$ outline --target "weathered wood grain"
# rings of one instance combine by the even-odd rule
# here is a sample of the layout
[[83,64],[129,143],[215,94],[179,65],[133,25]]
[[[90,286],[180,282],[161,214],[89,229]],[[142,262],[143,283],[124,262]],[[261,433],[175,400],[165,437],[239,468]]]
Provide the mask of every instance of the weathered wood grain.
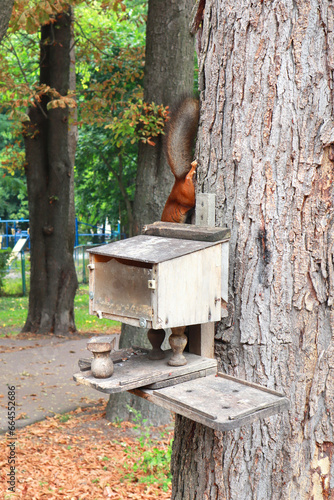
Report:
[[132,238],[115,242],[88,250],[91,254],[95,254],[110,257],[152,264],[156,264],[164,261],[169,260],[195,252],[217,244],[217,242],[207,241],[198,241],[182,239],[157,237],[153,236],[140,235]]
[[187,224],[178,224],[159,221],[143,227],[143,234],[147,235],[190,240],[199,241],[215,242],[228,240],[230,237],[230,230],[227,228],[219,228],[202,226],[196,225],[198,226]]
[[333,261],[334,223],[333,102],[334,38],[333,34],[334,14],[332,2],[325,0],[286,2],[206,0],[199,42],[200,121],[197,150],[197,190],[216,194],[216,224],[231,227],[228,316],[216,328],[215,351],[224,372],[285,392],[291,402],[290,411],[220,435],[182,417],[177,417],[173,454],[173,500],[191,500],[196,497],[235,500],[328,499],[334,496],[334,407],[333,403],[334,387],[334,270]]
[[167,351],[167,359],[151,361],[146,354],[139,354],[131,356],[129,360],[114,365],[114,374],[109,379],[97,379],[92,376],[91,371],[87,371],[74,374],[74,380],[84,385],[90,386],[102,392],[109,393],[115,393],[139,387],[147,386],[147,385],[165,380],[174,379],[178,376],[182,376],[212,368],[217,369],[217,361],[212,359],[205,358],[189,353],[183,353],[187,359],[187,365],[176,367],[169,366],[167,362],[172,353],[171,351]]
[[130,325],[159,329],[219,321],[222,315],[222,288],[226,291],[226,284],[222,287],[221,280],[222,270],[227,281],[228,255],[225,248],[229,242],[213,242],[185,240],[152,236],[139,236],[137,237],[92,249],[90,253],[90,312],[102,317],[119,320]]
[[148,400],[197,422],[219,431],[231,430],[251,423],[258,419],[266,417],[287,410],[289,406],[289,400],[283,395],[277,392],[264,390],[261,386],[230,377],[211,375],[206,377],[157,390],[150,390],[146,388],[138,390],[136,394],[144,393]]
[[[221,288],[221,245],[215,245],[200,252],[193,252],[185,257],[162,262],[157,267],[157,283],[156,290],[157,318],[164,327],[182,326],[217,321],[221,319],[221,304],[220,300]],[[175,320],[177,317],[177,325]]]

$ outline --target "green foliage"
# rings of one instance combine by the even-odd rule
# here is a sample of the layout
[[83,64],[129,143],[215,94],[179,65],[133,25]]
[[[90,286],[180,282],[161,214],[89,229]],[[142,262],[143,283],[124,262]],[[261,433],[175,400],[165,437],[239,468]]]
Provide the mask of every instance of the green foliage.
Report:
[[24,158],[24,152],[22,148],[22,141],[15,140],[11,132],[11,123],[6,115],[0,113],[0,160],[2,157],[2,164],[6,167],[7,162],[15,161],[18,168],[9,172],[6,168],[0,166],[0,217],[3,219],[14,219],[27,218],[28,213],[27,200],[27,190],[23,171],[19,169],[23,164]]
[[79,132],[79,144],[76,155],[75,172],[75,194],[76,212],[79,219],[91,224],[97,224],[108,218],[113,227],[117,224],[117,220],[121,219],[123,224],[127,224],[127,215],[124,196],[120,189],[120,181],[131,203],[134,198],[136,170],[137,145],[129,145],[126,152],[120,153],[108,140],[108,132],[104,128],[83,126]]
[[[147,425],[147,419],[143,419],[140,412],[128,405],[128,409],[132,415],[132,420],[136,423],[135,428],[140,429],[139,446],[125,448],[125,453],[136,460],[131,469],[122,479],[133,481],[135,478],[135,473],[141,472],[142,473],[139,477],[139,482],[147,484],[155,484],[161,487],[163,491],[168,491],[172,477],[170,470],[170,465],[172,450],[172,440],[168,440],[163,433],[160,440],[154,440],[150,437],[151,426]],[[159,448],[157,445],[159,442]],[[138,473],[136,476],[138,478]]]
[[1,218],[6,219],[13,219],[28,218],[28,213],[27,190],[25,181],[22,177],[22,173],[18,172],[13,172],[9,174],[5,171],[0,178],[0,210]]
[[161,105],[155,105],[155,103],[148,104],[139,99],[136,103],[132,103],[122,112],[120,117],[114,117],[112,121],[104,127],[107,129],[111,129],[113,133],[113,139],[118,148],[122,148],[128,139],[132,145],[133,144],[139,141],[155,146],[155,142],[151,138],[163,133],[163,130],[168,113],[167,109]]
[[59,416],[59,420],[61,423],[65,423],[72,417],[68,414],[63,414]]
[[3,282],[8,259],[11,252],[11,249],[6,249],[4,250],[0,250],[0,295],[1,295],[3,287]]
[[[100,0],[61,0],[41,2],[34,0],[16,0],[14,13],[7,37],[0,46],[0,55],[2,62],[0,69],[0,112],[6,113],[6,142],[0,141],[0,161],[3,174],[7,172],[18,180],[23,171],[24,159],[24,149],[21,135],[28,119],[27,110],[32,106],[38,106],[42,96],[48,96],[48,108],[77,106],[79,130],[76,161],[76,210],[81,219],[95,224],[103,222],[107,216],[113,224],[121,217],[123,226],[127,224],[135,188],[137,150],[139,140],[154,146],[154,137],[161,133],[168,111],[160,105],[143,101],[143,81],[145,37],[145,24],[147,12],[147,1],[141,0],[108,1]],[[39,85],[39,41],[37,32],[41,24],[54,22],[55,16],[68,5],[75,6],[75,25],[76,77],[77,83],[76,94],[61,95],[46,85]],[[21,183],[16,183],[16,189],[20,188],[18,205],[13,205],[6,194],[12,190],[7,176],[6,180],[0,183],[0,201],[0,216],[4,217],[4,209],[9,216],[27,210],[26,194]]]

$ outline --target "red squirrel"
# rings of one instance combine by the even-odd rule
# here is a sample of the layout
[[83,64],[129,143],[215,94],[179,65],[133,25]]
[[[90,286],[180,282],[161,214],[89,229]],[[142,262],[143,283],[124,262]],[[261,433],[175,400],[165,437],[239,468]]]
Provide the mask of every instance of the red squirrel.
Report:
[[177,107],[171,117],[167,127],[165,143],[165,150],[168,163],[175,178],[175,182],[164,208],[162,215],[161,220],[165,222],[186,223],[195,205],[195,188],[193,178],[195,174],[197,165],[196,161],[191,162],[192,158],[192,151],[194,139],[197,131],[199,118],[199,103],[198,99],[187,97]]

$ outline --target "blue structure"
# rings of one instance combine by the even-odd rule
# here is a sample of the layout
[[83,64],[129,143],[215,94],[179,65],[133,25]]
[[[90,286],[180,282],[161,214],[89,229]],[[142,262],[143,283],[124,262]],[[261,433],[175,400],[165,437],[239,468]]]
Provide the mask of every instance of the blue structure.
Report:
[[[121,228],[120,221],[118,221],[117,231],[99,232],[101,229],[99,226],[81,222],[76,218],[75,221],[75,247],[80,245],[79,237],[89,237],[93,240],[92,243],[103,243],[107,240],[121,239],[122,236],[125,237],[125,235],[121,234]],[[85,226],[82,231],[90,231],[88,232],[79,232],[79,226]],[[98,241],[94,241],[95,238]]]
[[[93,243],[103,244],[106,240],[111,240],[125,238],[125,235],[121,233],[121,228],[120,221],[118,221],[117,230],[103,233],[98,225],[93,225],[82,222],[80,223],[76,217],[75,222],[75,247],[79,246],[81,242],[79,241],[81,237],[85,237],[86,241],[88,239]],[[13,248],[19,239],[23,237],[28,239],[27,245],[30,249],[30,244],[29,229],[22,229],[21,225],[27,227],[29,223],[29,219],[7,220],[0,219],[0,249],[5,249],[9,247]]]
[[14,247],[17,242],[20,238],[27,238],[28,240],[27,244],[30,249],[30,239],[28,230],[24,230],[19,226],[23,223],[25,227],[29,223],[29,219],[6,220],[0,219],[0,230],[2,225],[4,225],[4,231],[1,235],[1,230],[0,231],[0,248],[5,249],[9,247]]

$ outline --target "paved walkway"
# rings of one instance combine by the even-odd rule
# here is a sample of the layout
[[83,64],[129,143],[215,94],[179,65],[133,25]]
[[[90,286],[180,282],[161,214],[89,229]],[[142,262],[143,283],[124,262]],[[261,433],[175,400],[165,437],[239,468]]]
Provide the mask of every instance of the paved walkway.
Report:
[[0,433],[6,432],[8,428],[7,420],[8,386],[15,386],[16,422],[17,429],[58,413],[65,413],[81,406],[86,406],[92,400],[96,401],[101,398],[108,399],[108,395],[85,386],[76,384],[72,377],[74,373],[79,371],[78,360],[82,357],[91,357],[86,348],[87,338],[76,340],[69,340],[65,338],[52,337],[27,340],[0,338]]

